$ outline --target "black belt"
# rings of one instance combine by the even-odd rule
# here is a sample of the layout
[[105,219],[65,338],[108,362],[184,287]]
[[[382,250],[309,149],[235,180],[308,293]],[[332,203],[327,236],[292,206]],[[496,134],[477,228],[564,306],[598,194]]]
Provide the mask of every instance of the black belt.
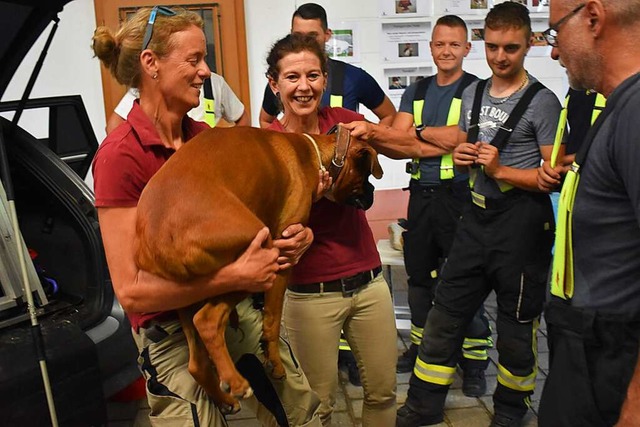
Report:
[[369,283],[382,271],[382,267],[377,267],[372,270],[361,272],[349,277],[325,282],[305,284],[289,284],[288,289],[294,292],[303,293],[341,292],[345,296],[350,296],[359,288]]
[[453,179],[444,181],[442,181],[438,184],[430,185],[426,185],[420,184],[418,180],[411,179],[409,186],[410,191],[413,192],[434,193],[442,191],[451,190],[459,191],[460,190],[468,190],[468,180],[458,180],[454,181]]

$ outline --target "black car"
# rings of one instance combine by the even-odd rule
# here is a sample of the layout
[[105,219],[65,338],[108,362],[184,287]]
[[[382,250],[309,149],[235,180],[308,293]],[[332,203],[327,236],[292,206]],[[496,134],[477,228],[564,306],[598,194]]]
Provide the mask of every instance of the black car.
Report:
[[[0,397],[0,426],[50,425],[48,408],[37,355],[39,346],[43,349],[60,426],[102,425],[106,423],[106,400],[115,393],[132,383],[140,376],[136,366],[136,350],[130,331],[130,325],[113,293],[101,240],[93,193],[83,181],[98,145],[81,97],[72,95],[61,97],[0,102],[0,135],[2,179],[0,187]],[[55,32],[57,15],[70,0],[0,0],[0,99],[25,55],[44,30]],[[37,138],[21,127],[21,121],[14,120],[30,110],[44,111],[48,120],[48,136]],[[23,284],[20,251],[24,259],[43,339],[41,347],[37,331],[30,323]],[[20,234],[13,233],[11,205],[15,205]],[[25,90],[26,94],[37,77],[37,66]]]

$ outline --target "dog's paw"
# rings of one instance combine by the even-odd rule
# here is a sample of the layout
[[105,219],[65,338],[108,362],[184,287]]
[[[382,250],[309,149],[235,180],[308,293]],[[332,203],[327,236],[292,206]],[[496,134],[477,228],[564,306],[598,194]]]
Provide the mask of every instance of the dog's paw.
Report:
[[233,405],[227,404],[220,405],[219,408],[218,408],[223,415],[233,415],[239,412],[242,408],[240,402],[236,402]]
[[247,399],[254,395],[252,388],[250,386],[245,392],[243,396],[242,397],[243,399]]

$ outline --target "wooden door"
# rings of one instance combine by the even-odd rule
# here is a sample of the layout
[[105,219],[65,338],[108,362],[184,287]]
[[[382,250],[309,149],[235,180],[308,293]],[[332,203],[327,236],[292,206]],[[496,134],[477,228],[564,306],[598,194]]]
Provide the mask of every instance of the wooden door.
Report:
[[[164,6],[180,6],[199,13],[203,18],[205,25],[204,29],[207,40],[207,63],[213,72],[222,75],[245,106],[246,113],[251,114],[250,102],[249,83],[243,0],[219,0],[210,3],[206,3],[183,0],[172,0]],[[106,25],[115,32],[128,15],[135,13],[137,8],[157,5],[157,0],[94,0],[97,25]],[[106,68],[101,65],[102,82],[106,117],[108,118],[125,92],[125,87],[117,83]]]

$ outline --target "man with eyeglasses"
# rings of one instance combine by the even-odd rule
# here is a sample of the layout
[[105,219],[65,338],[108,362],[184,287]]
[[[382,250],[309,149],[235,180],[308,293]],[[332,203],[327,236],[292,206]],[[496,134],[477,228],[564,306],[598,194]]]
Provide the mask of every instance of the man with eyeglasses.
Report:
[[640,121],[640,0],[592,0],[586,1],[552,0],[550,8],[550,29],[545,32],[552,47],[551,57],[559,61],[567,70],[571,87],[580,90],[596,90],[607,98],[606,106],[585,138],[565,179],[559,207],[550,299],[545,311],[548,327],[550,350],[550,370],[540,402],[539,420],[540,426],[640,426],[640,369],[638,354],[640,343],[640,147],[637,127]]

